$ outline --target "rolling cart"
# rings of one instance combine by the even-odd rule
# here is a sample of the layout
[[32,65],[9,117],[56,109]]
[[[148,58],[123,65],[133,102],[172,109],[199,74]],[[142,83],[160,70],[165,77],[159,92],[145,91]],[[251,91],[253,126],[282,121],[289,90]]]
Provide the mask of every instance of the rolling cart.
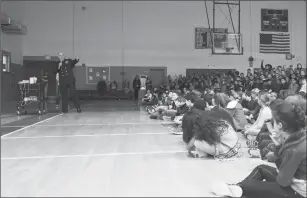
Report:
[[45,106],[44,97],[42,91],[42,85],[43,84],[39,83],[30,84],[29,81],[22,81],[17,84],[19,84],[20,94],[20,100],[17,104],[17,111],[16,111],[18,115],[21,115],[22,113],[27,114],[29,109],[31,109],[31,107],[29,108],[30,105],[34,103],[37,109],[38,114],[40,115],[45,113]]

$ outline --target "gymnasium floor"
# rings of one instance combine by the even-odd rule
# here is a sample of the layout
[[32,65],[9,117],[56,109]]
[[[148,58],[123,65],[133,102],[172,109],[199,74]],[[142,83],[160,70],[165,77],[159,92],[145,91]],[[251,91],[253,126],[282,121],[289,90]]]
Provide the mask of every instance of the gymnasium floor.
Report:
[[1,197],[33,197],[76,196],[81,197],[90,196],[170,196],[174,197],[193,196],[213,196],[210,192],[210,186],[214,181],[237,182],[244,178],[255,166],[262,162],[258,159],[253,159],[245,157],[223,162],[211,159],[196,159],[188,158],[180,136],[171,135],[168,128],[160,126],[163,122],[149,119],[147,113],[137,108],[132,101],[97,101],[83,105],[83,114],[78,114],[74,111],[64,115],[55,114],[31,125],[19,126],[26,127],[13,132],[2,135],[1,142]]

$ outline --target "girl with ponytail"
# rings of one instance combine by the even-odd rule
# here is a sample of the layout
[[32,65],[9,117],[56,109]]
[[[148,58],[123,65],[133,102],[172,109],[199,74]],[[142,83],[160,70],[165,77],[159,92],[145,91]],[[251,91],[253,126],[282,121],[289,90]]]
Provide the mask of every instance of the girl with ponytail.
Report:
[[250,126],[246,126],[245,129],[244,133],[248,138],[249,139],[254,140],[261,130],[264,125],[267,121],[272,119],[272,114],[269,106],[271,101],[271,98],[269,93],[267,92],[260,92],[258,98],[258,103],[260,106],[261,107],[258,118],[254,124]]

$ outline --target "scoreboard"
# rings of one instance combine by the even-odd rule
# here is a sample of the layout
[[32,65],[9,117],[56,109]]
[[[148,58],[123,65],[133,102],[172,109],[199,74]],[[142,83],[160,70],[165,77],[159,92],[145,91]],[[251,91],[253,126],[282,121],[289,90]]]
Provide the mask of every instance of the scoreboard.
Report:
[[261,31],[274,32],[287,32],[289,31],[289,27],[288,10],[284,9],[261,9]]

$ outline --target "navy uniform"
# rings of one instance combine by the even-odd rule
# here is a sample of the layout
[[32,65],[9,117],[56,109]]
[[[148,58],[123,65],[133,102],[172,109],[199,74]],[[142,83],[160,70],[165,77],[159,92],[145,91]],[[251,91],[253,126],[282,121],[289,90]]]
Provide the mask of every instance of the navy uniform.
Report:
[[77,95],[75,85],[75,79],[73,73],[73,69],[78,62],[80,60],[76,59],[72,60],[73,59],[64,59],[63,61],[58,64],[62,64],[61,65],[58,71],[59,73],[59,81],[60,91],[62,99],[62,109],[63,113],[67,113],[68,111],[68,89],[69,89],[72,100],[75,106],[75,107],[80,114],[81,111],[80,106]]

